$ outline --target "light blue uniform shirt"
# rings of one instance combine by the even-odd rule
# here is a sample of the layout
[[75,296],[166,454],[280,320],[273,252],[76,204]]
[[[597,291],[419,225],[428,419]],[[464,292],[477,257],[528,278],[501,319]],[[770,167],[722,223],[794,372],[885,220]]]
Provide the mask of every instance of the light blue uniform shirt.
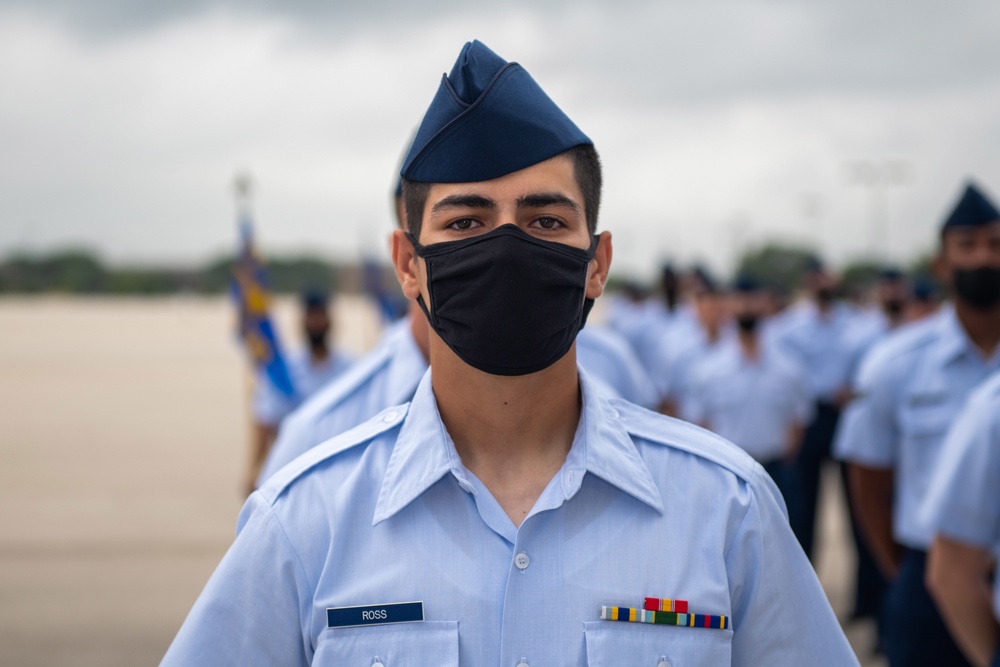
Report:
[[814,400],[833,402],[838,393],[848,387],[852,368],[853,352],[847,337],[854,317],[848,307],[839,303],[834,304],[829,312],[824,314],[811,302],[795,307],[782,315],[775,331],[771,334],[782,349],[795,358],[806,371],[811,395]]
[[[359,427],[314,449],[283,469],[249,498],[239,518],[236,540],[209,581],[163,660],[163,665],[325,665],[370,667],[377,656],[386,667],[413,665],[456,666],[526,666],[657,665],[663,655],[673,666],[858,665],[811,567],[790,531],[779,492],[757,463],[735,446],[699,428],[600,395],[581,372],[582,415],[569,454],[518,529],[490,493],[463,465],[439,415],[428,372],[409,406],[390,408]],[[641,607],[645,596],[688,600],[690,611],[730,616],[732,630],[633,624],[600,620],[601,605]],[[328,608],[422,600],[424,622],[328,629]]]
[[[282,467],[313,447],[362,423],[383,409],[409,401],[427,368],[427,363],[412,336],[410,320],[406,318],[389,329],[371,352],[339,379],[318,392],[285,420],[258,479],[258,487]],[[647,407],[655,407],[658,399],[652,382],[626,343],[610,330],[589,326],[582,329],[577,339],[577,351],[579,362],[603,388],[604,392]]]
[[895,539],[905,546],[925,550],[930,546],[934,530],[920,514],[920,506],[928,491],[932,475],[941,462],[942,445],[948,428],[954,421],[972,390],[1000,365],[1000,352],[987,362],[969,340],[952,308],[947,308],[934,316],[897,330],[875,346],[862,363],[857,382],[857,396],[850,404],[835,440],[835,453],[840,459],[874,468],[895,469],[895,488],[893,526]]
[[683,418],[693,422],[707,424],[711,430],[738,445],[758,461],[766,463],[787,455],[789,430],[794,426],[805,426],[811,417],[813,408],[803,370],[795,361],[774,347],[762,343],[759,358],[752,360],[747,357],[735,338],[719,345],[717,350],[700,362],[692,373],[691,389],[682,411]]
[[259,423],[276,426],[299,405],[316,391],[346,371],[353,361],[350,357],[331,349],[328,358],[318,363],[314,362],[308,349],[286,357],[287,368],[297,395],[290,397],[278,390],[270,380],[262,373],[259,377],[252,401],[252,410],[255,420]]
[[646,370],[624,337],[610,328],[589,324],[579,331],[576,341],[579,364],[589,373],[592,378],[605,384],[612,394],[643,407],[652,409],[658,407],[659,397],[655,386]]
[[258,478],[258,486],[295,458],[315,446],[358,425],[388,407],[408,402],[427,369],[427,363],[413,337],[410,318],[405,318],[387,329],[373,350],[355,364],[348,372],[318,391],[283,422],[276,440]]
[[650,361],[650,373],[662,400],[670,400],[678,406],[683,405],[690,391],[692,372],[696,365],[726,341],[732,339],[734,334],[731,328],[725,327],[716,341],[710,341],[703,327],[696,323],[679,324],[670,330],[670,335],[662,339],[657,352]]
[[[1000,557],[1000,372],[996,372],[973,393],[949,432],[944,445],[938,470],[934,475],[926,501],[922,509],[935,533],[993,552]],[[995,617],[1000,621],[1000,577],[994,577],[994,593],[993,600]]]

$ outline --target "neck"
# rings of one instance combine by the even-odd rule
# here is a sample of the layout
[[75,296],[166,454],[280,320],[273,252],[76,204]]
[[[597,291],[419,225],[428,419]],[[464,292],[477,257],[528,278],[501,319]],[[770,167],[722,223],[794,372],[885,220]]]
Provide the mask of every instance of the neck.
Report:
[[565,461],[579,422],[581,408],[575,346],[561,359],[547,369],[528,375],[511,377],[490,375],[465,364],[435,335],[431,334],[432,383],[440,415],[464,465],[479,478],[518,526],[548,483]]
[[326,360],[329,356],[329,349],[325,342],[321,344],[310,344],[310,353],[311,357],[314,362],[321,362]]
[[955,312],[963,328],[976,348],[980,350],[986,358],[991,358],[1000,344],[1000,305],[987,310],[975,308],[956,298],[955,303]]
[[714,344],[719,338],[721,334],[721,326],[714,324],[704,324],[703,327],[706,337],[709,342]]
[[430,356],[429,349],[429,327],[426,318],[415,301],[411,301],[408,313],[410,331],[414,341],[422,354],[425,361],[429,361]]
[[741,330],[739,333],[739,342],[742,350],[747,357],[752,360],[756,360],[759,356],[759,346],[757,337],[754,332],[746,332]]

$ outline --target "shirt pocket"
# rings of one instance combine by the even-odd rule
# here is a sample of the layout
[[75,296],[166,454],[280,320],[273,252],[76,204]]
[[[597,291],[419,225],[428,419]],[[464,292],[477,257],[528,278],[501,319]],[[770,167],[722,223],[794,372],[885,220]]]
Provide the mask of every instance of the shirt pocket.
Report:
[[904,443],[910,443],[919,447],[933,447],[944,438],[954,418],[954,411],[950,405],[945,403],[929,406],[912,407],[903,410],[900,416],[900,429]]
[[319,635],[312,665],[319,667],[372,667],[376,658],[385,667],[420,667],[433,664],[437,667],[457,667],[459,652],[458,622],[424,621],[411,623],[343,628],[328,628]]
[[620,667],[625,664],[634,667],[662,667],[663,658],[669,667],[729,667],[731,663],[732,630],[682,627],[664,625],[600,621],[584,623],[588,667]]

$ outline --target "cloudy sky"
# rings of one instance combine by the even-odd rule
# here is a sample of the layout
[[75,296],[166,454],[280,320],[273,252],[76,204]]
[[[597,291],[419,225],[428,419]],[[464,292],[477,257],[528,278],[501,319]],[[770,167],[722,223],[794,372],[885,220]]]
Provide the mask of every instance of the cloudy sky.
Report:
[[644,275],[662,259],[707,261],[721,270],[738,250],[775,239],[820,246],[834,262],[876,252],[902,262],[931,247],[936,227],[969,175],[1000,196],[1000,2],[835,0],[791,2],[701,0],[549,1],[490,3],[481,7],[451,0],[346,2],[311,0],[260,1],[0,0],[0,255],[72,246],[93,248],[115,263],[197,263],[234,245],[233,175],[244,169],[254,175],[257,232],[265,253],[315,252],[344,258],[383,250],[390,223],[388,197],[403,147],[464,42],[478,37],[507,59],[520,62],[595,141],[605,163],[606,193],[601,225],[615,234],[618,273]]

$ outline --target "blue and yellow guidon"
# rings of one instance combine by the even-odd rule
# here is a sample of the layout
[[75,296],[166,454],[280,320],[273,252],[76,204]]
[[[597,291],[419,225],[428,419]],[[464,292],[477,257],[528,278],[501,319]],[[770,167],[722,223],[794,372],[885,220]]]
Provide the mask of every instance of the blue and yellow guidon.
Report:
[[601,606],[601,620],[668,625],[686,627],[720,629],[724,630],[729,629],[731,625],[729,617],[720,615],[695,614],[670,611],[658,611],[625,607],[609,606]]
[[264,373],[270,382],[283,394],[290,397],[296,396],[296,389],[284,360],[277,333],[272,324],[268,312],[270,300],[265,271],[253,247],[252,225],[248,216],[240,221],[240,249],[232,270],[231,292],[238,311],[239,323],[239,333],[257,370]]

